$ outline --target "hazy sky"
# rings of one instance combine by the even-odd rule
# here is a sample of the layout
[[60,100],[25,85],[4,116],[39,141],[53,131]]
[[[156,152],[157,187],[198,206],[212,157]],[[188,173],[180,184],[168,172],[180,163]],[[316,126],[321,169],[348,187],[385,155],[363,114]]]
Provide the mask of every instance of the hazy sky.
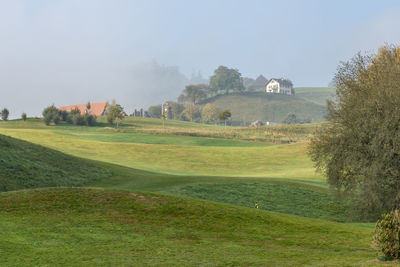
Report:
[[157,82],[155,75],[146,76],[148,72],[140,70],[142,65],[145,69],[155,62],[162,66],[177,66],[181,72],[189,78],[192,72],[200,71],[207,79],[216,67],[223,65],[238,69],[244,76],[256,78],[260,73],[267,77],[286,77],[291,79],[295,86],[326,86],[331,79],[340,61],[347,60],[359,51],[373,52],[384,43],[400,44],[400,1],[265,1],[249,0],[244,1],[224,0],[178,1],[168,0],[152,1],[92,0],[63,1],[51,0],[0,0],[0,108],[8,107],[15,117],[25,110],[30,115],[39,115],[44,106],[51,104],[61,105],[116,99],[130,112],[136,107],[144,107],[177,97],[181,89],[165,77]]

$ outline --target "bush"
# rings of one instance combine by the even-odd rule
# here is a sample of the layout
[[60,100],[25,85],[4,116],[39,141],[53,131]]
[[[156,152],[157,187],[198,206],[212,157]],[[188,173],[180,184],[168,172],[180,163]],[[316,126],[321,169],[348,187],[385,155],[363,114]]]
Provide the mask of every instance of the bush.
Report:
[[1,112],[1,117],[3,121],[7,121],[8,119],[9,113],[8,109],[4,108]]
[[26,121],[27,117],[27,115],[24,111],[21,116],[21,119],[24,121]]
[[59,116],[62,122],[63,121],[67,121],[68,119],[68,117],[69,113],[65,110],[60,110],[59,112]]
[[83,120],[86,126],[94,126],[96,123],[96,116],[88,114],[86,114],[83,116]]
[[400,215],[399,210],[395,210],[391,212],[383,215],[381,219],[377,222],[376,227],[374,234],[374,247],[382,252],[386,257],[398,259],[400,258]]
[[44,120],[45,124],[48,125],[52,122],[57,125],[59,123],[60,119],[58,112],[58,109],[53,105],[44,109],[42,113]]

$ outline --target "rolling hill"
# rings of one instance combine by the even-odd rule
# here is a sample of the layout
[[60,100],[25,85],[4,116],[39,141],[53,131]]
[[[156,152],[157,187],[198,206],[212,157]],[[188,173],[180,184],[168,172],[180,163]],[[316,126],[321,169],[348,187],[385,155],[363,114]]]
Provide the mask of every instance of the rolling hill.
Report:
[[326,106],[326,101],[333,98],[335,93],[336,88],[332,87],[298,87],[294,89],[297,97],[313,102],[320,105]]
[[180,197],[132,191],[125,191],[77,188],[50,188],[14,192],[0,193],[0,265],[5,266],[144,266],[276,266],[305,265],[344,266],[367,265],[374,259],[375,253],[369,246],[372,229],[368,228],[294,216]]
[[53,186],[80,186],[94,181],[103,179],[111,174],[108,170],[97,165],[90,161],[70,156],[60,152],[24,141],[0,135],[0,191],[8,191],[29,188],[33,188]]
[[315,122],[322,122],[326,113],[326,109],[324,105],[296,95],[292,96],[279,94],[267,94],[263,92],[245,92],[243,93],[234,93],[226,95],[219,95],[205,100],[202,104],[212,103],[223,109],[229,109],[232,114],[232,125],[247,125],[251,122],[256,120],[277,122],[281,122],[286,118],[289,113],[293,113],[301,120],[309,119]]

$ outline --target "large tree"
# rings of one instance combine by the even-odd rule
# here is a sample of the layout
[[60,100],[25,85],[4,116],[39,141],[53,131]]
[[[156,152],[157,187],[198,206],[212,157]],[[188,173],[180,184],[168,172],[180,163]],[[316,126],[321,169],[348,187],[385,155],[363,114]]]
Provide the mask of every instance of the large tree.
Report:
[[5,108],[0,112],[1,116],[1,117],[3,121],[7,121],[8,119],[9,114],[9,110],[6,108]]
[[337,88],[335,100],[328,102],[328,119],[330,124],[313,137],[310,148],[310,154],[318,169],[324,172],[330,185],[340,191],[351,193],[359,201],[353,202],[358,204],[357,209],[370,218],[376,218],[382,213],[400,207],[400,63],[400,47],[385,46],[375,55],[366,56],[358,55],[348,62],[344,63],[339,67],[334,80]]
[[214,75],[210,77],[210,86],[209,90],[215,93],[219,91],[225,91],[227,94],[230,90],[235,91],[239,91],[239,92],[244,90],[243,80],[240,72],[236,69],[231,69],[224,66],[220,66],[214,71]]
[[206,91],[208,87],[207,85],[203,84],[199,84],[195,85],[187,85],[183,91],[182,95],[178,97],[178,102],[183,103],[187,102],[189,103],[198,104],[200,101],[205,99],[207,95],[206,96]]

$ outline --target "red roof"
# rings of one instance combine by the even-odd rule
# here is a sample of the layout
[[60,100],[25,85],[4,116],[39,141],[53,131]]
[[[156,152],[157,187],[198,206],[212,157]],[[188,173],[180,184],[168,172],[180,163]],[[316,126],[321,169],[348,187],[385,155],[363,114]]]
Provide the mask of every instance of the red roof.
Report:
[[[97,116],[102,116],[104,113],[107,103],[108,102],[99,102],[97,103],[90,103],[91,108],[90,106],[89,114]],[[65,110],[69,112],[74,109],[78,108],[83,116],[87,111],[87,104],[78,104],[76,105],[64,106],[57,108],[60,110]]]

